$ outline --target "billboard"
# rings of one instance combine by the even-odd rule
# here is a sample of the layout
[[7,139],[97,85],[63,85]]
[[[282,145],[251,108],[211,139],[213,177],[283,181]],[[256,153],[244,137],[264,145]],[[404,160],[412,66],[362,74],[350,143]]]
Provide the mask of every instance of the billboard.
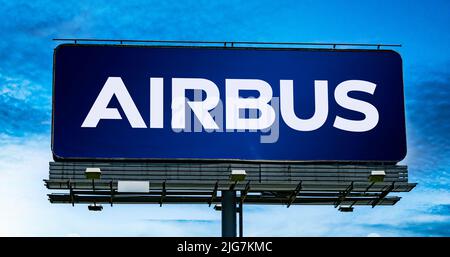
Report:
[[406,140],[401,56],[392,50],[359,50],[196,47],[61,44],[54,50],[52,138],[52,152],[56,160],[95,159],[146,160],[176,159],[189,160],[241,160],[255,161],[398,162],[406,156]]

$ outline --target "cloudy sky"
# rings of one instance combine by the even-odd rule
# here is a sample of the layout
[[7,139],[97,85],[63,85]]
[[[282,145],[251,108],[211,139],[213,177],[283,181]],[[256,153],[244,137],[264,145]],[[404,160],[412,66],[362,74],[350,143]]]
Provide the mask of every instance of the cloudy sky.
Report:
[[450,1],[428,1],[420,6],[407,1],[368,1],[351,3],[308,1],[97,1],[2,1],[0,5],[0,115],[0,235],[53,236],[220,236],[220,214],[203,205],[155,206],[150,205],[105,207],[104,211],[99,213],[88,212],[86,206],[52,205],[48,202],[43,181],[48,175],[48,163],[51,159],[50,142],[52,64],[53,49],[57,44],[51,38],[99,38],[233,41],[287,41],[377,43],[399,43],[404,45],[398,50],[403,57],[405,86],[408,143],[408,156],[402,163],[409,165],[410,181],[420,183],[411,193],[398,194],[403,199],[393,207],[357,207],[353,213],[339,213],[332,207],[294,206],[288,209],[282,206],[247,206],[245,216],[245,234],[252,236],[450,236],[450,52],[449,47]]

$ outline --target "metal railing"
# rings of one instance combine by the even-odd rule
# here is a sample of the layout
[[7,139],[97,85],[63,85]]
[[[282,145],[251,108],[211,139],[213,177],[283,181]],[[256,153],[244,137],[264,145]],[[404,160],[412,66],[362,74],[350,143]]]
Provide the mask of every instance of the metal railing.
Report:
[[252,45],[259,46],[304,46],[315,47],[319,46],[324,47],[330,47],[334,49],[338,47],[374,47],[379,50],[382,47],[401,47],[401,44],[393,44],[371,43],[354,43],[320,42],[275,42],[241,41],[211,41],[189,40],[145,40],[123,39],[99,39],[77,38],[55,38],[54,41],[72,42],[76,44],[81,43],[98,43],[102,42],[123,44],[136,43],[153,44],[157,43],[164,44],[173,44],[207,46],[212,46],[217,45],[225,47],[235,47]]

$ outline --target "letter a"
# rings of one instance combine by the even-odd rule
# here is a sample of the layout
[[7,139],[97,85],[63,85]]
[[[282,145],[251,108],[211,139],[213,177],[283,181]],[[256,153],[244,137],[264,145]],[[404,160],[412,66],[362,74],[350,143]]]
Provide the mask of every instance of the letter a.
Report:
[[129,122],[133,128],[147,128],[138,110],[124,84],[120,77],[108,77],[102,89],[84,121],[81,127],[97,127],[98,123],[101,119],[122,119],[122,118],[117,108],[109,108],[107,107],[114,95],[115,95]]

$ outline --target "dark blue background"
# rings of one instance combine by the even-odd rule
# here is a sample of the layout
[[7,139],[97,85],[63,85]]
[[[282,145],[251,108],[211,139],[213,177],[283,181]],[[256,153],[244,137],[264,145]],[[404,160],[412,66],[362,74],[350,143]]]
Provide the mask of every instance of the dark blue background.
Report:
[[[402,67],[401,57],[395,51],[355,50],[269,49],[191,48],[126,46],[74,45],[59,45],[55,50],[54,69],[54,90],[52,151],[56,158],[69,159],[119,158],[124,159],[158,159],[162,158],[267,160],[319,161],[400,161],[405,157],[406,151]],[[294,79],[295,109],[297,116],[308,119],[314,113],[314,80],[328,80],[329,102],[328,119],[322,127],[313,132],[299,132],[288,127],[280,117],[280,129],[278,142],[270,144],[260,144],[261,133],[216,133],[174,133],[171,128],[171,81],[173,77],[188,78],[204,78],[213,81],[219,88],[223,103],[225,99],[225,78],[266,80],[272,87],[274,97],[279,95],[279,79]],[[164,77],[164,129],[133,129],[119,107],[123,120],[101,120],[96,128],[81,128],[82,123],[97,97],[107,78],[113,76],[121,77],[147,125],[149,124],[149,77]],[[336,115],[349,119],[364,119],[363,114],[339,107],[334,99],[334,89],[340,83],[349,79],[367,80],[377,85],[374,95],[354,91],[350,96],[369,102],[377,108],[380,115],[379,124],[369,132],[358,133],[342,131],[332,126]],[[109,107],[117,106],[117,101],[113,100]]]

